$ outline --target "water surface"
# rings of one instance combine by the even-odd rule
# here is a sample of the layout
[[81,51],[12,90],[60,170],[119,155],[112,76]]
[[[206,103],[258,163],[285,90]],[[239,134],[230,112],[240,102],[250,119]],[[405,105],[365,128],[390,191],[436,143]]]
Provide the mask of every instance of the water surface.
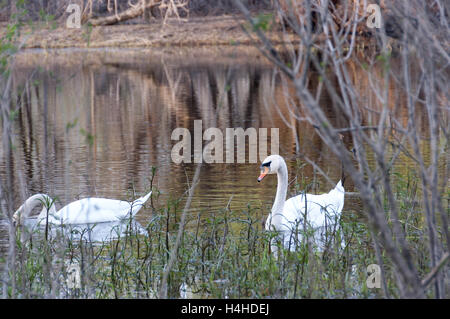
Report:
[[[147,50],[64,50],[54,51],[28,50],[18,56],[13,76],[15,98],[23,104],[14,121],[11,192],[15,209],[32,194],[45,193],[57,198],[57,209],[76,199],[87,197],[102,197],[128,200],[142,195],[149,190],[153,167],[157,168],[153,184],[161,193],[159,204],[184,195],[195,170],[195,164],[175,164],[171,159],[171,150],[176,141],[171,140],[172,131],[177,127],[188,128],[193,136],[194,120],[202,120],[204,130],[210,127],[227,128],[279,128],[280,154],[285,157],[288,164],[291,196],[295,194],[294,183],[309,184],[314,180],[318,181],[310,192],[324,192],[333,187],[309,164],[304,165],[303,155],[312,160],[336,183],[341,177],[340,164],[309,123],[295,121],[303,115],[291,87],[283,82],[274,67],[253,48],[209,48]],[[256,208],[254,214],[266,215],[275,195],[276,177],[265,178],[264,183],[257,183],[259,164],[203,164],[199,184],[194,195],[191,214],[216,212],[228,205],[233,210],[246,210],[249,203]],[[324,95],[321,99],[322,107],[337,127],[345,127],[345,119],[333,111],[331,97]],[[373,98],[363,93],[370,89],[363,70],[355,69],[354,76],[362,97]],[[140,211],[137,219],[144,225],[152,212],[148,208]],[[0,177],[6,180],[7,170],[3,160],[0,164]],[[349,198],[344,209],[359,208],[356,202]],[[318,75],[310,74],[309,86],[318,85]],[[406,170],[410,163],[406,160],[397,164],[398,170]],[[362,108],[364,120],[370,122],[372,114]],[[346,190],[355,191],[349,179]],[[3,230],[0,236],[4,241],[7,235]],[[406,122],[406,112],[399,115]]]

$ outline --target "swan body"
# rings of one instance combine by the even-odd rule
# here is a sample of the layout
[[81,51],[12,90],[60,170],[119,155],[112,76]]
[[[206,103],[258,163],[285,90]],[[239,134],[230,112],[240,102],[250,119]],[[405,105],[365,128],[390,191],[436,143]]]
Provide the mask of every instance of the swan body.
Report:
[[25,202],[13,215],[13,219],[17,222],[29,216],[33,208],[40,204],[44,206],[36,221],[41,224],[46,224],[48,219],[48,223],[55,224],[79,224],[98,223],[116,221],[131,217],[135,216],[148,199],[152,192],[149,192],[148,194],[131,202],[111,199],[99,198],[87,198],[75,201],[65,206],[56,212],[55,204],[47,194],[37,194],[30,197]]
[[[266,230],[276,230],[279,234],[283,241],[283,245],[285,249],[295,250],[297,245],[302,239],[300,232],[305,226],[310,227],[315,230],[314,239],[319,239],[322,230],[331,225],[336,225],[342,211],[344,204],[344,197],[345,191],[341,180],[336,184],[335,188],[328,193],[320,195],[306,194],[301,194],[286,200],[288,180],[287,167],[283,158],[278,155],[271,155],[264,160],[261,166],[261,174],[257,181],[261,181],[267,174],[277,174],[278,179],[277,192],[276,197],[271,212],[268,217],[265,226]],[[272,251],[276,252],[276,244],[272,242]]]

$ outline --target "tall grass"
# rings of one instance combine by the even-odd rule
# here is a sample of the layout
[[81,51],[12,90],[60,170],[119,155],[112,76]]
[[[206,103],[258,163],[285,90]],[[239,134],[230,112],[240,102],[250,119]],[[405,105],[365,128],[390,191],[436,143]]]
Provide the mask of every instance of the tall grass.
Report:
[[[376,263],[375,248],[368,229],[359,212],[345,209],[339,222],[339,229],[329,229],[326,234],[328,246],[323,252],[319,252],[310,243],[315,230],[299,228],[305,238],[296,251],[283,251],[277,260],[269,251],[270,238],[276,234],[264,231],[263,224],[269,212],[268,208],[249,204],[246,209],[234,211],[226,207],[218,211],[190,211],[177,256],[167,283],[169,298],[191,297],[210,298],[377,298],[382,296],[380,289],[369,289],[366,284],[368,264]],[[17,228],[15,270],[8,283],[2,282],[0,286],[7,285],[8,297],[27,298],[154,298],[158,296],[165,265],[176,239],[178,224],[172,221],[178,211],[179,201],[173,199],[161,204],[156,198],[152,216],[141,229],[137,223],[129,221],[122,224],[121,237],[99,242],[89,240],[89,230],[52,226],[46,241],[44,227],[38,227],[29,232],[24,228]],[[423,243],[424,223],[420,218],[415,218],[416,209],[406,205],[402,210],[401,222],[405,227],[408,242],[414,251],[414,260],[422,274],[428,273],[427,248]],[[417,201],[416,182],[414,176],[403,177],[397,176],[397,188],[395,193],[400,203]],[[388,292],[391,296],[398,297],[398,292],[388,257],[383,259]],[[72,263],[79,264],[81,287],[72,289],[68,285],[68,269]],[[117,228],[111,228],[112,235],[120,232]],[[15,285],[14,296],[10,288]]]

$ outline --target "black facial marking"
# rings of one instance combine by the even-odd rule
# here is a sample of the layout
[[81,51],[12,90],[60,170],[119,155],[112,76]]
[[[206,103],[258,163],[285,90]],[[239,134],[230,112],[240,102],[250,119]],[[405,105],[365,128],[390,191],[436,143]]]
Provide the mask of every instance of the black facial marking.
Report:
[[270,167],[271,161],[270,161],[266,163],[263,163],[261,166],[261,168],[264,167]]

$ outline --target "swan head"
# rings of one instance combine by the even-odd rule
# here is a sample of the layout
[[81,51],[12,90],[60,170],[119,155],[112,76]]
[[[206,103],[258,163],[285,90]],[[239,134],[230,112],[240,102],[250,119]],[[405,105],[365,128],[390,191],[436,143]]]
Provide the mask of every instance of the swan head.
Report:
[[284,162],[285,163],[283,158],[279,155],[271,155],[267,157],[266,157],[260,166],[261,172],[260,176],[258,178],[258,182],[262,181],[266,175],[271,174],[277,174],[279,169],[283,166]]
[[53,202],[49,196],[45,194],[36,194],[27,199],[24,204],[19,207],[15,212],[12,217],[13,224],[16,226],[23,222],[24,218],[28,218],[33,208],[40,204],[44,206],[39,216],[44,216],[47,214],[47,210],[50,214],[54,214],[56,211],[55,206]]
[[20,218],[22,214],[23,209],[23,205],[21,206],[20,206],[18,210],[14,213],[12,217],[13,223],[16,227],[18,225],[21,220],[21,218]]
[[[14,225],[17,226],[21,224],[22,224],[25,219],[25,218],[29,217],[31,211],[33,207],[30,207],[29,205],[23,204],[25,205],[21,205],[17,211],[13,214],[12,219]],[[44,207],[43,211],[45,209]]]

